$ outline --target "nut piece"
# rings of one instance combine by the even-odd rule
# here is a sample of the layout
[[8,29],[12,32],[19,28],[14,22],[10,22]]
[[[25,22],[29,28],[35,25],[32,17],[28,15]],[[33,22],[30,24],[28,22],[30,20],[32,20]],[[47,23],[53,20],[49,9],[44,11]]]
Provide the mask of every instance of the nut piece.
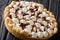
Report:
[[15,18],[16,17],[14,13],[10,13],[10,15],[13,17],[11,18]]
[[29,17],[31,16],[27,15],[23,17],[27,19],[25,20],[29,20],[31,18]]
[[44,37],[48,37],[48,32],[44,31],[43,33]]
[[37,33],[33,32],[31,34],[33,38],[36,38],[37,37]]
[[38,12],[41,12],[42,10],[40,6],[38,9]]
[[52,23],[47,25],[49,26],[47,27],[54,28],[53,24]]
[[35,23],[36,27],[40,27],[41,26],[40,23]]
[[26,32],[30,34],[31,34],[32,27],[33,26],[30,25],[26,26],[27,27],[23,30]]
[[51,20],[51,17],[46,17],[46,20]]
[[31,19],[34,21],[36,21],[36,17],[35,16],[31,16]]
[[37,18],[37,22],[42,23],[42,19],[40,17],[38,20]]
[[41,26],[40,28],[43,32],[44,30],[44,26]]
[[10,11],[10,13],[15,13],[16,10],[13,8],[11,8]]
[[18,6],[17,5],[13,5],[14,9],[18,9]]
[[19,20],[16,18],[12,18],[12,21],[17,24],[19,23]]
[[34,31],[36,32],[36,27],[34,27],[33,30]]
[[24,20],[20,20],[20,23],[22,23],[26,24],[26,21]]
[[17,15],[19,19],[23,19],[23,15],[21,14],[17,14]]
[[31,20],[30,20],[27,22],[31,24],[29,25],[34,25],[34,22]]
[[41,12],[43,13],[38,16],[42,18],[43,17],[47,17],[49,15],[45,12]]
[[47,22],[46,21],[42,21],[42,24],[45,26],[47,26]]
[[52,34],[53,32],[53,30],[49,28],[47,30],[49,34]]
[[43,38],[44,34],[43,36],[43,32],[37,32],[37,36],[40,38]]

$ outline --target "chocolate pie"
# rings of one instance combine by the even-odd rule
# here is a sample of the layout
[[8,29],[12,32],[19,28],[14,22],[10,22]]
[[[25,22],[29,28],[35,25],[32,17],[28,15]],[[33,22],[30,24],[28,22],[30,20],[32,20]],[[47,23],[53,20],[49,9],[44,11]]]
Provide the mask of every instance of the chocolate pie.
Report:
[[46,10],[48,9],[44,8],[44,6],[42,4],[33,2],[23,1],[17,2],[19,1],[12,1],[11,4],[10,4],[5,8],[4,13],[4,19],[5,25],[8,31],[16,37],[20,39],[20,38],[24,40],[46,40],[53,36],[55,34],[56,34],[58,29],[57,28],[57,23],[55,18],[53,14],[52,13],[52,12]]

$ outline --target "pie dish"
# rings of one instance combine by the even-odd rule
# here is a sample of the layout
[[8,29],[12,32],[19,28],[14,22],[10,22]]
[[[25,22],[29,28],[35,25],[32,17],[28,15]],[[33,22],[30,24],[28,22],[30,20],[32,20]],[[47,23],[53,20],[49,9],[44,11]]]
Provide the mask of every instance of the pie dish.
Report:
[[12,1],[11,4],[10,4],[5,8],[4,13],[4,22],[7,29],[11,34],[20,39],[27,40],[47,40],[55,34],[56,34],[58,30],[57,27],[57,23],[55,17],[52,13],[52,12],[49,11],[45,8],[44,7],[42,4],[34,2],[23,1],[17,2],[19,1]]

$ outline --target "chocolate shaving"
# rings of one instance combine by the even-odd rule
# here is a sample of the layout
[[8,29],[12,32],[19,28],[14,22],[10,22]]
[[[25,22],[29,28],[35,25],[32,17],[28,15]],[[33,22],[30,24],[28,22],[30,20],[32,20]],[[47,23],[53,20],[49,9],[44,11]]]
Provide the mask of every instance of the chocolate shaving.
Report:
[[45,29],[44,27],[44,31],[47,31]]
[[45,26],[42,24],[41,22],[41,26]]
[[35,6],[35,8],[38,8],[38,6]]
[[24,30],[25,26],[30,25],[28,24],[21,23],[20,25]]
[[43,17],[43,20],[46,20],[46,17]]
[[40,12],[38,13],[37,14],[37,18],[40,18],[38,15],[42,13]]
[[9,17],[12,19],[12,18],[11,14]]
[[23,12],[22,11],[23,16],[28,15],[30,14],[27,14]]
[[20,8],[23,8],[23,6],[20,6]]
[[[37,26],[33,25],[32,26],[32,30],[30,31],[34,31],[33,28]],[[37,31],[37,30],[36,29],[36,31]]]
[[29,14],[25,14],[24,12],[23,16],[27,15]]
[[41,29],[39,31],[43,32]]
[[20,0],[16,0],[19,1],[20,3]]
[[48,20],[44,20],[47,21],[49,23],[51,22]]
[[22,23],[21,23],[20,27],[21,25],[22,27],[27,25]]
[[32,12],[34,12],[34,9],[32,8],[28,9]]
[[19,9],[16,10],[16,11],[17,12]]
[[35,6],[35,11],[39,10],[38,9],[38,6]]

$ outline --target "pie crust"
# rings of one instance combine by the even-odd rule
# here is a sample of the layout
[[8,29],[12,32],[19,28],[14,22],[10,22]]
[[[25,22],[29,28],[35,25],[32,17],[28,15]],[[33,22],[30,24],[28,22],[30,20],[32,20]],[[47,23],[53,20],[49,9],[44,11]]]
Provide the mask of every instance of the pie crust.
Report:
[[[50,35],[49,32],[47,37],[38,38],[40,37],[31,37],[31,35],[29,33],[22,29],[22,27],[16,27],[16,25],[12,20],[10,17],[11,17],[10,14],[10,10],[13,6],[14,5],[16,4],[16,1],[12,1],[11,4],[10,4],[5,8],[4,13],[4,22],[6,27],[8,31],[16,37],[20,39],[27,40],[47,40],[55,34],[56,34],[58,30],[57,27],[57,23],[55,17],[52,13],[52,12],[46,10],[48,9],[44,8],[44,6],[42,4],[34,2],[29,2],[30,3],[34,4],[33,3],[36,5],[38,5],[38,7],[41,7],[42,11],[42,12],[46,12],[47,13],[49,17],[45,19],[47,19],[50,20],[48,19],[50,16],[52,21],[53,19],[52,23],[54,27],[53,26],[53,31]],[[36,24],[37,28],[39,26],[37,22]],[[43,30],[43,28],[41,26],[40,28]],[[25,2],[27,1],[22,1]],[[23,22],[22,20],[21,22]],[[18,3],[17,2],[17,4],[18,4]],[[29,3],[29,5],[30,5],[30,4]],[[35,16],[35,15],[34,14],[34,16]],[[41,15],[40,14],[40,16],[41,16]],[[46,16],[46,15],[45,14],[45,16]],[[29,17],[29,19],[30,19],[30,18]],[[32,17],[32,19],[33,19],[33,18]],[[37,20],[37,19],[36,18],[36,20]],[[43,22],[43,24],[44,24],[44,23]],[[46,25],[46,24],[45,23],[45,25]],[[46,29],[46,31],[47,31],[47,30]],[[34,34],[33,33],[33,35],[34,35]],[[42,34],[41,33],[41,35],[42,35]]]

